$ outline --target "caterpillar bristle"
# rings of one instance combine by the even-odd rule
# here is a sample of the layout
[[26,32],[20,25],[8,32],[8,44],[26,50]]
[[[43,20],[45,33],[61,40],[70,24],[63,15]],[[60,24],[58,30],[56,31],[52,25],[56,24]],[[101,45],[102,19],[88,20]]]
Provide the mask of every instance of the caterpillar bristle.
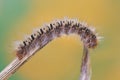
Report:
[[95,28],[92,26],[90,26],[89,29],[93,32],[95,32]]
[[41,36],[44,32],[43,29],[40,29]]
[[97,40],[100,41],[105,37],[100,36],[97,36]]
[[22,46],[23,48],[24,44],[22,42],[24,41],[15,41],[14,44],[14,49],[16,50],[20,50]]

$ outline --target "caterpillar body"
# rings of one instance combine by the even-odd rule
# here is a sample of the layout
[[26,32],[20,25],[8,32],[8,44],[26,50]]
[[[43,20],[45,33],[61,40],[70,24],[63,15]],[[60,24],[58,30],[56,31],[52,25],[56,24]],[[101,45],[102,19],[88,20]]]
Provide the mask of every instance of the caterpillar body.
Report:
[[93,30],[87,25],[78,21],[79,20],[73,19],[66,19],[66,18],[62,20],[57,20],[45,25],[41,28],[39,29],[29,37],[21,43],[19,45],[17,48],[16,52],[17,52],[16,54],[19,59],[21,60],[24,56],[29,55],[30,51],[34,50],[37,46],[38,48],[38,50],[42,48],[46,45],[51,41],[57,37],[63,36],[61,35],[63,34],[67,34],[65,35],[73,34],[77,34],[79,37],[80,35],[80,37],[82,41],[85,45],[85,46],[89,48],[93,48],[97,46],[97,41],[98,43],[97,36]]

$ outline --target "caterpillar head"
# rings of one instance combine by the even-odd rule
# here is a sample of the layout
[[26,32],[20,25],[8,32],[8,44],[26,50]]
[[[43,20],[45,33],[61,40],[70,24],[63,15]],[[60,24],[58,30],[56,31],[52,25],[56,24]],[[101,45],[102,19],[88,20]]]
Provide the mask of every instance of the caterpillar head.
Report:
[[89,29],[85,27],[83,28],[82,29],[82,33],[83,31],[82,37],[84,44],[89,48],[95,48],[97,46],[98,42],[97,37],[94,33],[94,32]]
[[92,34],[90,38],[89,40],[88,38],[87,44],[88,42],[88,47],[91,48],[95,48],[97,45],[97,40],[96,35]]

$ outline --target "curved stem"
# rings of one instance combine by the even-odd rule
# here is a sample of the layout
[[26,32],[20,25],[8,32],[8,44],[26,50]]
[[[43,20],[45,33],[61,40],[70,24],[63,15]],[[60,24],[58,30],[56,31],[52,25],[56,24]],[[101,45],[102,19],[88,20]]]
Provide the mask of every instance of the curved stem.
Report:
[[[17,58],[14,59],[5,69],[0,72],[0,80],[7,80],[7,78],[8,78],[18,70],[16,69],[19,69],[32,55],[39,49],[37,48],[31,52],[30,53],[30,54],[25,56],[22,60],[20,60]],[[91,75],[90,62],[90,57],[88,49],[85,45],[84,48],[83,55],[82,59],[81,72],[80,80],[90,80]]]

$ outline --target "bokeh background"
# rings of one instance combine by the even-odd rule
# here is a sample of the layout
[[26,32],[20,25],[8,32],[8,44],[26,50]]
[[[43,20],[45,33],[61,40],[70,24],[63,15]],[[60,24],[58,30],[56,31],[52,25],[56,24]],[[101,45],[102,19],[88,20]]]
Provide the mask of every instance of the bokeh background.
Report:
[[[43,23],[48,23],[55,19],[61,19],[65,17],[73,18],[77,18],[81,21],[85,21],[86,22],[90,25],[95,26],[95,27],[100,35],[104,37],[104,39],[100,42],[98,47],[96,49],[92,50],[91,49],[92,73],[92,80],[120,80],[120,26],[120,0],[0,0],[0,71],[3,69],[14,59],[15,55],[13,44],[16,40],[23,40],[25,35],[29,35],[31,34],[33,29],[40,27]],[[64,36],[53,41],[41,50],[35,55],[24,65],[8,80],[78,80],[80,73],[80,68],[82,52],[83,47],[81,42],[77,36]]]

